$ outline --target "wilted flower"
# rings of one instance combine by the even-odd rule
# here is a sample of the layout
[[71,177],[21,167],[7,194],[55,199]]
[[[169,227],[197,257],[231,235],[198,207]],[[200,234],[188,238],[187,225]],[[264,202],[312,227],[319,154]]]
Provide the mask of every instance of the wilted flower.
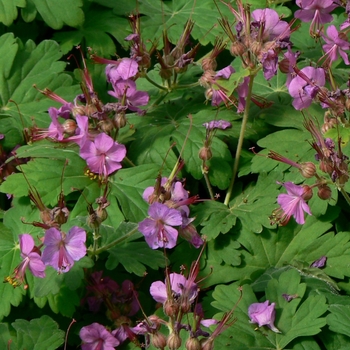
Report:
[[98,323],[94,323],[84,327],[80,330],[79,335],[83,342],[82,347],[81,345],[82,350],[114,350],[116,346],[120,344],[119,340],[115,337],[108,331],[107,331],[105,327]]
[[280,332],[274,325],[275,317],[275,303],[271,303],[271,305],[269,305],[269,300],[267,300],[263,303],[254,303],[249,306],[248,310],[248,314],[250,318],[250,322],[253,323],[257,323],[259,327],[261,327],[265,325],[267,326],[273,331],[277,333],[281,333]]
[[74,226],[69,231],[67,235],[55,228],[48,229],[45,233],[44,242],[45,248],[42,257],[42,261],[47,265],[51,266],[60,273],[69,271],[73,265],[74,261],[78,261],[86,255],[86,248],[85,244],[86,238],[86,233],[81,227]]
[[232,127],[232,125],[230,122],[223,120],[215,120],[201,124],[208,130],[219,129],[224,130],[228,128]]
[[104,133],[99,133],[101,134],[97,135],[94,141],[87,140],[81,148],[80,151],[80,156],[85,159],[91,171],[99,174],[106,177],[115,171],[122,167],[121,162],[124,158],[126,154],[126,150],[125,146],[116,142],[109,136]]
[[139,230],[145,237],[146,242],[152,249],[156,249],[160,247],[163,247],[171,249],[176,245],[178,235],[178,231],[171,226],[178,226],[182,224],[182,218],[181,214],[178,210],[170,208],[163,204],[155,202],[149,208],[148,213],[150,217],[146,219],[139,223]]
[[327,259],[327,257],[326,256],[322,256],[322,257],[316,260],[312,263],[311,262],[310,267],[321,268],[323,268],[325,266]]

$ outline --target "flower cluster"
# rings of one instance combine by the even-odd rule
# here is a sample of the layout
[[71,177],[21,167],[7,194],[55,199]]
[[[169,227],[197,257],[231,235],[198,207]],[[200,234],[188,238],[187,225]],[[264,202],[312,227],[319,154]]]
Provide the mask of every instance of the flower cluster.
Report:
[[154,187],[150,187],[146,188],[143,194],[143,199],[150,204],[148,212],[149,217],[140,222],[138,229],[143,234],[148,245],[153,249],[164,247],[170,249],[176,246],[178,235],[188,241],[196,248],[200,247],[203,243],[202,239],[191,222],[195,219],[189,217],[190,210],[188,205],[193,203],[197,200],[197,196],[191,197],[188,196],[188,192],[185,190],[181,181],[175,179],[173,180],[164,177],[158,179],[158,184]]

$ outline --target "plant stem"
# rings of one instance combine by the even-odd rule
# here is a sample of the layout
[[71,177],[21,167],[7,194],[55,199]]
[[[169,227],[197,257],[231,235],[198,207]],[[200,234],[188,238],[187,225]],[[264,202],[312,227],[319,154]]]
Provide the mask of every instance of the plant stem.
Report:
[[123,236],[108,244],[103,247],[99,248],[94,251],[94,255],[98,255],[103,252],[123,242],[129,238],[138,231],[138,226],[136,227],[127,233]]
[[204,161],[203,160],[203,164],[201,168],[207,187],[210,197],[213,200],[215,200],[215,197],[209,180],[208,175],[208,171],[206,171],[204,167],[205,167]]
[[169,91],[169,89],[168,88],[161,85],[160,85],[154,81],[146,74],[144,76],[146,79],[147,80],[152,84],[158,88],[162,90]]
[[340,189],[340,191],[345,199],[350,206],[350,199],[349,194],[345,191],[343,187]]
[[242,148],[248,119],[251,102],[253,83],[255,76],[255,72],[253,75],[251,72],[249,82],[248,93],[246,99],[246,104],[244,113],[242,121],[240,133],[237,146],[235,158],[233,168],[231,181],[228,189],[226,195],[225,199],[224,204],[228,206],[232,193],[235,181],[236,176],[238,171],[239,164]]
[[199,86],[199,82],[197,82],[193,83],[184,85],[174,85],[172,88],[172,90],[185,89],[191,88],[194,87]]

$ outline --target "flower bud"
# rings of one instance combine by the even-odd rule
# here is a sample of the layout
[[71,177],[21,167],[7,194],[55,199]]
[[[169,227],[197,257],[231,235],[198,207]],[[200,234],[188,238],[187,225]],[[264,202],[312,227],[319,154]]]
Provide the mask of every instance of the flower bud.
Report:
[[190,337],[190,338],[187,339],[185,346],[186,350],[201,350],[201,345],[198,339]]
[[285,58],[283,59],[278,63],[280,71],[283,73],[287,74],[289,73],[289,69],[290,63],[289,59]]
[[179,335],[174,333],[170,334],[167,341],[167,345],[169,349],[170,350],[176,350],[180,348],[181,346],[182,341]]
[[167,344],[167,340],[165,336],[161,333],[158,332],[152,335],[151,336],[151,342],[154,347],[158,349],[164,349]]
[[204,161],[210,160],[212,157],[212,153],[210,148],[206,147],[202,147],[199,152],[199,158]]
[[72,134],[73,136],[77,127],[77,125],[75,121],[71,119],[67,119],[62,125],[65,133],[71,136]]
[[165,314],[170,317],[173,317],[177,315],[179,311],[179,306],[173,299],[169,299],[165,301],[163,309]]
[[205,92],[206,101],[207,100],[211,100],[213,95],[213,90],[212,88],[208,88]]
[[244,44],[238,41],[232,43],[230,49],[230,53],[234,56],[242,56],[246,51],[247,50]]
[[217,63],[216,60],[209,57],[202,59],[202,69],[205,71],[209,70],[214,71],[215,71],[217,67]]
[[321,160],[320,163],[320,170],[326,173],[331,174],[332,174],[333,170],[333,169],[332,165],[327,162],[327,160]]
[[98,124],[99,127],[104,133],[109,134],[114,128],[114,126],[112,120],[108,119],[103,119],[105,120],[101,120]]
[[215,71],[206,70],[208,71],[204,71],[203,75],[199,78],[199,84],[205,88],[209,88],[211,85],[213,81],[215,74],[216,74]]
[[76,106],[72,108],[72,113],[74,117],[79,116],[77,115],[84,116],[86,115],[85,108],[84,106]]
[[114,125],[118,130],[122,128],[126,125],[127,121],[125,115],[125,113],[116,113],[113,120],[114,124]]
[[304,191],[302,197],[305,201],[307,201],[311,199],[313,195],[313,192],[311,187],[307,185],[304,185],[302,186]]
[[310,162],[306,162],[301,164],[300,171],[303,177],[308,178],[312,178],[316,173],[316,167],[314,163]]
[[318,192],[317,194],[319,198],[323,200],[327,200],[331,198],[332,194],[332,190],[331,189],[328,185],[322,185],[318,187]]
[[260,42],[254,41],[256,42],[251,43],[251,51],[256,55],[254,56],[259,56],[259,55],[261,52],[262,46]]

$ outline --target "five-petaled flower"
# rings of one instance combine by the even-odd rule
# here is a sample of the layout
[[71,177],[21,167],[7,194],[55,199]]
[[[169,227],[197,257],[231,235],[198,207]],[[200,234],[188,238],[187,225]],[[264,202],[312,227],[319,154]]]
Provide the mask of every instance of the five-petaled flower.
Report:
[[60,273],[69,271],[73,265],[74,261],[78,261],[86,255],[86,248],[85,244],[86,238],[86,233],[81,227],[73,226],[69,231],[67,235],[56,228],[50,228],[45,233],[44,242],[45,248],[42,257],[42,261],[47,265],[51,266]]
[[86,160],[87,164],[92,172],[100,174],[102,176],[106,177],[115,171],[122,167],[121,162],[126,155],[126,147],[123,145],[116,142],[109,136],[104,133],[100,133],[102,134],[97,135],[94,141],[87,140],[81,148],[80,151],[80,156]]
[[172,226],[178,226],[182,224],[182,216],[179,210],[170,208],[164,204],[156,202],[149,207],[148,213],[150,217],[145,219],[139,223],[139,230],[145,237],[146,242],[152,249],[156,249],[160,247],[163,247],[171,249],[176,245],[178,235],[178,231]]
[[257,323],[259,327],[261,327],[265,325],[267,326],[273,331],[277,333],[281,333],[280,332],[274,325],[275,317],[275,303],[271,303],[271,305],[269,305],[269,300],[267,300],[263,303],[254,303],[249,306],[248,310],[248,314],[250,318],[250,322],[253,323]]

